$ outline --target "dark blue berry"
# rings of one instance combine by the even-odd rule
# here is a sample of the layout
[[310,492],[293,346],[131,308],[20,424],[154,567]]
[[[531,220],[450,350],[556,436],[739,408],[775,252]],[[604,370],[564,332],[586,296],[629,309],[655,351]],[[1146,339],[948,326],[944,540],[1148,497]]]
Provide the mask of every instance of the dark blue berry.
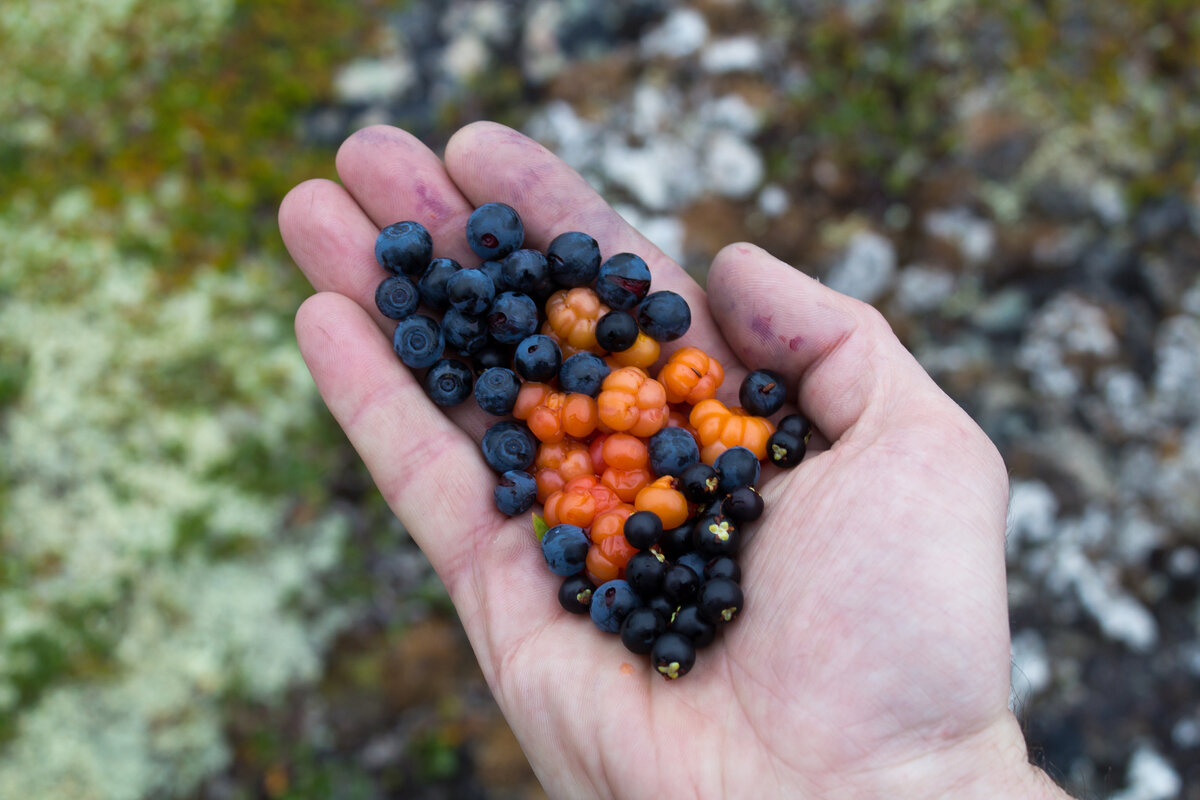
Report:
[[655,475],[660,477],[668,475],[678,478],[688,466],[699,462],[700,456],[699,448],[693,436],[681,427],[665,427],[650,437],[648,447],[650,466]]
[[502,275],[503,281],[508,290],[520,292],[535,296],[543,292],[550,286],[547,258],[540,251],[529,249],[522,249],[512,252],[502,260]]
[[418,282],[421,299],[425,306],[431,310],[441,312],[446,310],[449,306],[447,291],[447,285],[451,277],[463,269],[461,265],[452,259],[444,258],[439,258],[433,260]]
[[625,569],[625,579],[639,596],[643,598],[650,598],[660,593],[667,566],[661,555],[652,551],[642,551],[632,556],[627,563]]
[[610,373],[610,366],[597,355],[587,352],[579,352],[564,360],[558,374],[559,386],[562,391],[570,393],[580,393],[596,397],[600,391],[604,380]]
[[599,246],[595,239],[587,234],[573,231],[561,234],[551,242],[546,252],[550,276],[557,285],[566,288],[590,286],[597,277],[601,261]]
[[489,342],[487,321],[483,317],[464,314],[456,309],[451,308],[446,311],[442,321],[443,333],[447,346],[462,355],[469,356],[481,351]]
[[483,260],[500,259],[522,246],[524,239],[524,230],[522,222],[515,209],[505,204],[493,202],[480,206],[472,212],[466,224],[466,235],[469,246]]
[[533,300],[526,295],[508,291],[497,296],[488,312],[489,329],[492,336],[498,342],[515,345],[538,330],[538,309]]
[[806,445],[804,440],[787,431],[777,429],[768,439],[766,447],[768,460],[773,464],[781,468],[790,468],[799,464],[806,453]]
[[482,262],[478,269],[485,274],[492,280],[495,292],[498,294],[504,291],[512,290],[511,288],[504,284],[502,270],[502,262],[499,260],[488,260]]
[[741,580],[741,569],[737,562],[729,556],[716,556],[705,565],[704,580],[711,580],[715,578],[726,578],[739,584]]
[[802,415],[797,413],[786,416],[782,418],[777,426],[777,430],[784,431],[800,439],[807,444],[812,435],[813,429],[812,424],[807,418]]
[[707,562],[707,558],[695,552],[689,552],[681,555],[676,559],[675,563],[689,567],[696,574],[698,578],[703,578],[704,569]]
[[521,384],[517,375],[510,369],[503,367],[490,367],[483,371],[475,383],[474,392],[477,403],[481,409],[494,416],[507,416],[513,409]]
[[464,314],[475,316],[481,315],[489,309],[495,297],[496,291],[493,281],[486,273],[477,269],[463,269],[451,275],[446,284],[446,293],[450,307]]
[[446,407],[458,405],[471,395],[473,380],[473,375],[469,367],[461,361],[443,358],[433,364],[426,374],[423,382],[426,393],[436,405]]
[[762,497],[754,486],[742,486],[733,491],[721,502],[721,512],[736,522],[741,523],[753,522],[760,517],[764,509],[764,502]]
[[558,598],[561,606],[570,613],[588,615],[595,586],[584,574],[578,574],[564,579],[558,591]]
[[548,566],[554,574],[565,577],[577,574],[584,570],[586,558],[590,543],[583,529],[577,526],[566,524],[560,524],[549,529],[544,535],[541,543],[543,555]]
[[688,466],[677,476],[680,490],[688,501],[701,505],[706,505],[717,499],[719,480],[716,470],[712,466],[698,462]]
[[621,625],[627,615],[641,604],[636,594],[625,580],[615,579],[600,585],[593,594],[590,612],[593,621],[603,632],[618,633]]
[[716,626],[701,615],[697,606],[693,604],[689,604],[678,609],[670,623],[668,631],[682,635],[691,640],[697,650],[706,647],[714,641],[716,632]]
[[715,578],[705,582],[699,591],[697,605],[702,616],[716,625],[730,622],[740,611],[744,603],[744,595],[738,583],[725,578]]
[[514,516],[522,514],[531,508],[536,500],[537,489],[536,482],[532,475],[523,471],[511,470],[504,473],[500,478],[493,492],[495,504],[502,513],[510,516]]
[[672,291],[657,291],[646,296],[637,307],[636,317],[640,328],[649,336],[660,342],[672,341],[684,335],[691,326],[691,310],[684,298]]
[[628,310],[634,308],[648,293],[651,281],[651,275],[648,267],[642,257],[629,253],[619,253],[609,258],[600,267],[594,289],[603,302],[613,309]]
[[516,372],[529,381],[546,383],[553,379],[558,373],[562,363],[562,353],[557,343],[549,336],[542,334],[534,334],[524,339],[517,345],[514,355],[514,365]]
[[508,367],[512,361],[512,347],[490,340],[483,348],[472,354],[472,362],[475,370],[478,374],[492,367]]
[[680,605],[691,602],[695,597],[700,585],[700,577],[692,568],[683,564],[676,563],[669,566],[664,574],[663,585],[663,594],[669,599]]
[[420,303],[420,298],[418,289],[411,279],[404,275],[392,275],[382,281],[377,288],[375,295],[375,301],[378,308],[383,315],[393,320],[401,320],[415,313]]
[[652,511],[643,510],[634,512],[626,519],[623,529],[624,535],[629,544],[640,550],[647,550],[657,544],[663,533],[663,526],[660,518]]
[[375,256],[379,264],[387,271],[393,274],[402,274],[413,278],[421,276],[431,261],[433,247],[432,238],[425,227],[414,221],[401,221],[385,227],[378,236],[375,245]]
[[657,637],[650,654],[652,666],[667,680],[674,680],[688,673],[694,665],[696,656],[696,648],[690,639],[678,633],[669,631]]
[[642,655],[650,653],[654,643],[658,637],[666,631],[666,622],[660,613],[649,608],[643,607],[632,610],[625,618],[620,629],[620,635],[623,645],[631,652]]
[[628,311],[616,310],[607,313],[598,320],[595,333],[598,345],[606,351],[612,353],[622,352],[630,348],[636,341],[639,331],[636,319]]
[[741,534],[736,522],[723,514],[701,516],[693,528],[693,544],[696,549],[708,555],[701,558],[699,574],[703,574],[705,564],[710,557],[720,555],[733,555],[740,544]]
[[787,391],[782,376],[772,370],[760,369],[749,373],[742,382],[739,391],[739,403],[749,413],[756,416],[768,417],[780,410],[786,400]]
[[761,464],[752,451],[745,447],[735,446],[724,451],[716,459],[713,465],[718,475],[718,494],[723,496],[742,486],[757,485],[761,472]]
[[398,322],[393,337],[393,348],[403,363],[410,368],[416,369],[428,367],[441,358],[444,348],[444,338],[439,324],[430,317],[418,313]]
[[502,421],[493,425],[485,432],[480,446],[487,463],[495,472],[502,473],[512,470],[527,470],[534,462],[538,444],[537,440],[524,424],[512,421]]

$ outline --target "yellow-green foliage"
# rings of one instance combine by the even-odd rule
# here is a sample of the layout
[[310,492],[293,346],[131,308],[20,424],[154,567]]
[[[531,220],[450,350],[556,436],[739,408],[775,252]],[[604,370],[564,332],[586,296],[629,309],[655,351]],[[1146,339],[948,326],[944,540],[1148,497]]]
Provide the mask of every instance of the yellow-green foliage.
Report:
[[220,711],[232,697],[269,702],[293,682],[317,675],[323,648],[348,614],[323,591],[322,577],[338,564],[347,525],[327,508],[325,480],[336,464],[339,443],[294,344],[290,319],[306,288],[280,247],[273,213],[286,188],[305,176],[330,173],[331,155],[295,143],[296,112],[320,100],[335,63],[343,63],[361,26],[354,6],[308,1],[258,3],[108,0],[0,3],[0,53],[7,87],[0,99],[0,379],[0,797],[80,800],[178,796],[229,760]]

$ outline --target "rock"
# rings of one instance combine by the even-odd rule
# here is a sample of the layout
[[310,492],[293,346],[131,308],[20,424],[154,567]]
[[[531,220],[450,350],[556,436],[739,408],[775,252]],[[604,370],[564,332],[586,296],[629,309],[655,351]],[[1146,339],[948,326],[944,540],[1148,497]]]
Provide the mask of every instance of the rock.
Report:
[[895,298],[900,309],[911,314],[928,312],[938,308],[955,290],[956,276],[947,269],[919,264],[913,264],[901,270],[897,280]]
[[381,59],[360,59],[345,66],[333,77],[334,90],[338,100],[343,103],[368,105],[386,103],[397,100],[414,83],[416,76],[413,66],[407,59],[398,57]]
[[1006,548],[1010,554],[1016,553],[1024,542],[1039,544],[1047,541],[1054,535],[1059,503],[1053,492],[1044,482],[1033,480],[1013,481],[1010,491],[1006,539]]
[[1126,775],[1126,787],[1111,796],[1111,800],[1170,800],[1177,797],[1182,788],[1182,780],[1173,766],[1149,744],[1144,743],[1138,746],[1130,760]]
[[681,58],[698,51],[708,38],[708,26],[702,14],[690,8],[682,8],[674,11],[657,27],[645,34],[641,41],[641,50],[646,57],[664,56],[670,58]]
[[697,196],[702,189],[699,170],[692,148],[675,136],[666,134],[653,138],[642,147],[632,147],[615,139],[606,143],[599,167],[608,179],[624,188],[640,203],[648,209],[662,211],[676,208]]
[[1200,346],[1200,320],[1190,315],[1181,314],[1169,318],[1159,326],[1155,344],[1155,357],[1156,365],[1153,380],[1155,415],[1162,419],[1185,423],[1200,418]]
[[928,212],[924,219],[925,230],[932,236],[946,240],[954,245],[967,264],[977,264],[990,258],[994,251],[996,238],[993,224],[989,221],[976,216],[964,207]]
[[767,184],[759,194],[757,205],[759,210],[766,216],[770,218],[776,218],[783,215],[788,209],[790,202],[787,191],[777,184]]
[[708,188],[719,195],[740,199],[748,196],[761,184],[765,171],[762,158],[757,150],[732,132],[719,130],[709,137],[704,156],[704,168]]
[[891,286],[896,272],[896,251],[890,240],[876,233],[863,230],[853,235],[841,259],[831,267],[826,278],[827,285],[838,291],[872,304],[883,296]]
[[1011,644],[1011,683],[1010,708],[1019,714],[1030,698],[1047,688],[1051,684],[1052,670],[1043,639],[1037,631],[1032,629],[1026,629],[1013,634]]
[[700,56],[701,67],[707,72],[715,74],[723,74],[737,72],[759,72],[763,65],[763,53],[759,38],[751,36],[738,36],[715,41],[706,46]]

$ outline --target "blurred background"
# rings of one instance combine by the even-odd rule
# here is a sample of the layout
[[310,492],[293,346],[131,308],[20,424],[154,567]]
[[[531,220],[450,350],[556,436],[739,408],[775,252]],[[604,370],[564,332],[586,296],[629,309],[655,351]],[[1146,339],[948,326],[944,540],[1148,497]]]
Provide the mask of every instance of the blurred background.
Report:
[[1200,12],[1190,0],[766,0],[726,1],[446,0],[210,0],[0,0],[0,491],[0,797],[7,799],[534,798],[542,793],[489,695],[442,589],[322,407],[292,340],[291,315],[308,290],[281,245],[274,213],[287,188],[308,177],[333,177],[333,152],[347,133],[372,122],[403,124],[437,150],[460,124],[491,117],[532,134],[576,167],[634,224],[703,281],[708,260],[723,244],[747,238],[843,291],[878,305],[927,369],[987,430],[1010,464],[1013,492],[1009,537],[1014,705],[1037,761],[1079,797],[1133,800],[1200,799]]

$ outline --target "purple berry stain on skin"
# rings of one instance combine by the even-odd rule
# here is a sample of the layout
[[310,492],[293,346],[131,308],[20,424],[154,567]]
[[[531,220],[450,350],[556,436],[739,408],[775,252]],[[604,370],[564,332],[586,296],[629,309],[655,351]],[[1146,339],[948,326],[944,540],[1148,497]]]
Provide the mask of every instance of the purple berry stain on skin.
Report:
[[422,202],[422,210],[428,214],[430,218],[435,219],[444,218],[450,216],[450,209],[436,194],[430,190],[427,184],[422,181],[418,181],[414,188],[416,193]]
[[771,327],[771,321],[772,317],[768,316],[755,316],[751,322],[751,330],[762,339],[768,339],[772,338],[773,334]]
[[787,343],[790,350],[794,352],[798,350],[803,342],[803,336],[797,335],[790,339]]

